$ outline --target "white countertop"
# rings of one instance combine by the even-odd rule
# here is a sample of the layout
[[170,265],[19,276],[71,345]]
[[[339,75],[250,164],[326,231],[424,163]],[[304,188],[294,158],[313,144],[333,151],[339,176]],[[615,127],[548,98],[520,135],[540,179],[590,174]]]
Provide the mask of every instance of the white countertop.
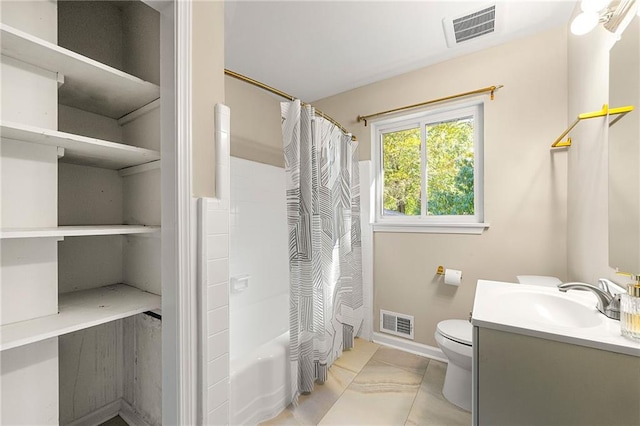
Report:
[[[619,321],[608,318],[596,310],[596,296],[589,291],[579,291],[571,290],[565,294],[554,288],[484,280],[479,280],[477,284],[471,323],[476,326],[583,346],[640,357],[640,343],[626,338],[621,335]],[[507,306],[499,301],[505,294],[521,292],[541,293],[569,299],[593,310],[601,320],[591,327],[577,327],[555,326],[545,322],[515,314],[518,310],[517,306]]]

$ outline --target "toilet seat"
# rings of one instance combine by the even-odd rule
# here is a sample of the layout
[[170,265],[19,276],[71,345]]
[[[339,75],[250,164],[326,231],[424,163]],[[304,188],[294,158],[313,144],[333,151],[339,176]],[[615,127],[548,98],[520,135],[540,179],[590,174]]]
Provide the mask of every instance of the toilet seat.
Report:
[[438,333],[447,338],[458,343],[468,346],[472,346],[472,326],[468,321],[456,319],[451,320],[445,320],[438,323],[437,328]]

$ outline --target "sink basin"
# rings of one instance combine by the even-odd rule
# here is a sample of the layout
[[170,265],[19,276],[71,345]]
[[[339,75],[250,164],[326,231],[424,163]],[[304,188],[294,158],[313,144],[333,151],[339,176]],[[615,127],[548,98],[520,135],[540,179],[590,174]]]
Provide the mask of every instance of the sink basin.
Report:
[[505,307],[513,315],[528,321],[532,321],[552,326],[570,328],[585,328],[599,326],[602,322],[601,314],[594,307],[588,307],[563,295],[520,291],[502,294],[498,296],[500,306]]
[[502,332],[512,333],[634,356],[640,358],[640,343],[628,339],[621,335],[620,322],[607,317],[596,310],[597,297],[591,292],[572,290],[564,294],[555,288],[485,280],[478,280],[471,323],[474,327],[490,329]]

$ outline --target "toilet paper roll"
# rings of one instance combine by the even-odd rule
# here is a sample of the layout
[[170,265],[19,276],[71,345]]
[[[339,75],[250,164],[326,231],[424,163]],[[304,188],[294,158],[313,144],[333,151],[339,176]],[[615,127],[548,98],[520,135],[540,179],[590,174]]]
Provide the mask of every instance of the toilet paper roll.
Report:
[[462,276],[462,271],[458,270],[450,269],[446,269],[445,272],[444,280],[445,284],[451,285],[458,286],[461,284]]

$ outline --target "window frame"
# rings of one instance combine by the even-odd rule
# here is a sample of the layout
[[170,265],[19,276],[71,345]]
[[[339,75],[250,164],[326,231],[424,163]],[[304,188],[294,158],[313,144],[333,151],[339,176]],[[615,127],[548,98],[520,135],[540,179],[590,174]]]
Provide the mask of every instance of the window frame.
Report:
[[[416,232],[481,234],[489,225],[484,220],[484,101],[475,101],[424,110],[377,120],[371,124],[371,156],[373,165],[372,182],[374,189],[374,231],[391,232]],[[474,215],[429,216],[426,214],[428,177],[427,167],[426,130],[428,125],[459,119],[473,116],[474,124]],[[383,216],[383,205],[383,134],[416,128],[420,129],[421,184],[421,216]]]

